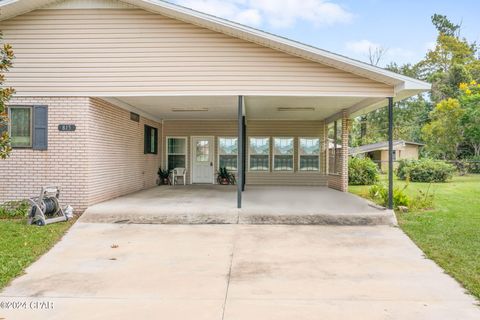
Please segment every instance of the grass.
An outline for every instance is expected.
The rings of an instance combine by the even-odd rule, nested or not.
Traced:
[[[480,175],[459,176],[454,177],[452,182],[431,184],[431,190],[434,194],[434,206],[433,210],[404,213],[396,213],[401,228],[424,252],[428,258],[432,259],[448,273],[458,280],[466,289],[476,297],[480,299]],[[430,184],[426,183],[410,183],[406,191],[410,196],[414,196],[421,190],[426,190]],[[350,192],[365,197],[368,193],[368,186],[350,186]],[[396,180],[395,185],[404,186],[405,182]],[[383,175],[382,180],[387,180]]]
[[[14,278],[22,274],[25,268],[35,261],[42,255],[48,251],[64,234],[73,223],[75,221],[62,222],[40,227],[28,225],[25,219],[0,219],[0,289],[7,285]]]

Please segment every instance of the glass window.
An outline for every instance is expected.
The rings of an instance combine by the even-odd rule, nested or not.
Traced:
[[[299,138],[299,171],[320,171],[320,138]]]
[[[196,150],[195,157],[196,162],[208,162],[210,158],[209,157],[210,149],[209,144],[209,140],[200,140],[196,142],[196,147],[195,145]]]
[[[144,146],[144,153],[147,154],[157,154],[158,152],[158,129],[147,125],[145,125]]]
[[[269,171],[269,166],[270,144],[270,138],[250,137],[249,140],[249,167],[250,171]]]
[[[10,133],[11,143],[12,147],[32,147],[32,107],[9,107],[10,121]]]
[[[274,138],[274,161],[273,159],[274,164],[273,166],[275,171],[293,171],[294,143],[294,138]]]
[[[237,171],[238,167],[237,168],[238,144],[238,138],[219,138],[219,152],[218,150],[219,156],[219,168],[225,168],[230,171]]]
[[[168,170],[172,170],[176,168],[186,168],[186,154],[187,150],[186,149],[187,143],[186,138],[167,138],[167,166]]]

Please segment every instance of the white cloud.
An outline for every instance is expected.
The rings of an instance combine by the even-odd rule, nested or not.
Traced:
[[[353,17],[351,13],[341,6],[330,0],[235,0],[175,0],[178,4],[221,17],[242,23],[257,26],[266,23],[277,28],[283,28],[290,27],[301,21],[308,22],[317,27],[342,23],[349,23]]]
[[[346,44],[346,48],[350,51],[357,54],[361,54],[368,55],[370,51],[373,51],[382,47],[380,44],[372,42],[368,40],[358,40],[360,41],[355,41],[347,42]]]
[[[408,49],[398,47],[390,48],[381,45],[381,44],[373,42],[365,39],[363,40],[347,42],[345,46],[348,51],[356,55],[363,60],[368,61],[371,53],[375,53],[377,50],[382,49],[385,51],[381,59],[380,63],[384,64],[389,62],[394,61],[401,63],[408,62],[415,60],[417,54],[413,51]]]
[[[262,19],[261,15],[258,10],[254,9],[248,9],[239,12],[234,19],[235,21],[239,21],[246,25],[260,26]]]
[[[393,61],[399,60],[401,61],[406,60],[410,60],[416,56],[415,52],[412,51],[407,49],[401,48],[393,48],[391,49],[387,49],[387,51],[386,56],[390,58]]]

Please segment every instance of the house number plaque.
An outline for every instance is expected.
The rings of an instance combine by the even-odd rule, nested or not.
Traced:
[[[72,132],[76,130],[76,125],[74,124],[59,124],[58,126],[58,130],[61,131],[68,132]]]

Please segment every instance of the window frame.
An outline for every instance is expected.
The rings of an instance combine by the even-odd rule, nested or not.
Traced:
[[[303,137],[298,137],[298,165],[297,172],[302,173],[320,173],[322,168],[321,162],[322,148],[322,139],[319,137],[305,137],[301,136]],[[301,167],[301,160],[302,154],[300,153],[301,147],[301,142],[300,144],[301,139],[318,139],[319,143],[319,149],[318,156],[319,166],[318,170],[302,170]],[[302,155],[305,156],[312,156],[310,155]]]
[[[189,159],[188,154],[189,153],[188,146],[188,137],[184,136],[166,136],[165,139],[165,168],[168,170],[173,170],[173,168],[171,169],[168,168],[169,159],[169,155],[184,155],[185,157],[185,168],[188,172]],[[185,154],[169,153],[169,139],[183,139],[185,142]]]
[[[271,147],[272,153],[272,171],[275,172],[284,172],[286,173],[295,172],[295,137],[277,136],[273,137],[272,138],[272,143]],[[292,160],[292,169],[290,170],[276,169],[275,166],[275,157],[278,156],[283,156],[281,155],[276,155],[275,150],[275,139],[292,139],[293,144],[292,147],[292,152],[291,156]]]
[[[7,109],[8,115],[7,115],[9,122],[7,125],[8,127],[8,134],[12,142],[12,133],[11,135],[12,124],[12,118],[11,120],[12,112],[11,114],[12,109],[29,109],[30,115],[30,142],[29,146],[16,146],[12,143],[11,144],[12,149],[33,149],[34,136],[33,132],[34,128],[33,123],[34,125],[34,110],[33,106],[27,106],[20,105],[16,106],[8,106]]]
[[[247,142],[248,164],[248,172],[258,173],[262,173],[271,172],[271,158],[272,148],[271,137],[267,136],[250,136],[247,138]],[[259,154],[251,154],[250,151],[250,143],[251,139],[268,139],[269,148],[268,157],[268,169],[266,170],[252,170],[251,167],[251,156],[254,155],[261,155]]]
[[[236,155],[237,159],[237,168],[236,170],[232,170],[228,169],[229,171],[234,172],[238,172],[238,166],[239,142],[238,137],[234,136],[218,136],[217,139],[217,170],[221,169],[220,168],[220,156],[223,155],[228,155],[226,154],[221,154],[220,151],[220,139],[237,139],[237,151]]]
[[[149,155],[158,155],[158,142],[159,132],[158,128],[145,124],[144,125],[144,154]],[[155,150],[151,151],[150,145],[149,145],[147,150],[147,138],[146,134],[147,132],[147,128],[150,135],[152,128],[154,131],[154,149]],[[152,137],[150,136],[149,138],[150,144],[151,142]]]

